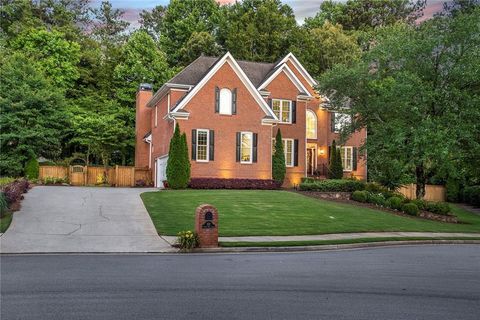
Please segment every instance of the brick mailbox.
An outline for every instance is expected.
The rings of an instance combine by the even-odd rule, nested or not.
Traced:
[[[199,242],[199,247],[204,248],[214,247],[218,247],[218,210],[210,204],[204,204],[197,207],[195,217],[195,230],[198,236]]]

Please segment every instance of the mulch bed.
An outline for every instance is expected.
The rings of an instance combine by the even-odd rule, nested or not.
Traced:
[[[325,198],[321,192],[314,192],[310,191],[306,192],[302,191],[294,191],[300,194],[310,197],[322,200],[344,203],[357,206],[369,208],[395,214],[395,215],[412,218],[416,218],[415,217],[399,211],[369,203],[363,203],[348,199],[349,200],[340,198],[336,199],[330,198]],[[435,214],[430,212],[421,210],[417,218],[422,218],[424,219],[436,221],[448,223],[459,223],[457,217],[453,215],[447,215],[449,216]]]

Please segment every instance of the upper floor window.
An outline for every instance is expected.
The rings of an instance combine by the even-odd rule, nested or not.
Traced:
[[[317,139],[317,118],[315,114],[312,110],[307,110],[306,113],[306,135],[307,139]]]
[[[227,88],[223,88],[220,90],[219,109],[219,113],[221,114],[228,115],[232,115],[232,91]]]
[[[272,99],[272,109],[275,114],[280,121],[280,123],[286,123],[291,124],[292,122],[292,101],[288,100],[274,99]]]
[[[351,115],[344,113],[331,112],[331,131],[334,132],[340,132],[342,129],[351,125],[352,121]]]

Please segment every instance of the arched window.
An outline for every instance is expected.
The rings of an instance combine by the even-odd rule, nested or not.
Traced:
[[[317,139],[317,118],[314,112],[310,110],[306,110],[306,133],[307,139]]]
[[[220,89],[220,101],[219,112],[220,114],[231,115],[232,113],[232,93],[229,89],[225,88]]]

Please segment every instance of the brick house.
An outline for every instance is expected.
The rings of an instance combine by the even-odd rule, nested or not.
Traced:
[[[156,187],[163,188],[170,139],[178,121],[182,132],[186,132],[190,158],[192,177],[271,179],[272,148],[277,129],[281,129],[284,145],[287,169],[285,187],[300,183],[302,177],[311,175],[325,176],[328,162],[329,147],[334,139],[338,139],[338,130],[349,121],[348,117],[328,110],[314,88],[316,82],[291,52],[277,63],[262,63],[236,60],[229,52],[220,58],[201,56],[162,86],[157,92],[153,93],[151,85],[141,84],[136,98],[136,136],[135,165],[139,167],[151,167]],[[357,151],[367,133],[363,130],[354,134],[341,148],[345,176],[354,176],[362,179],[366,178],[366,160]]]

